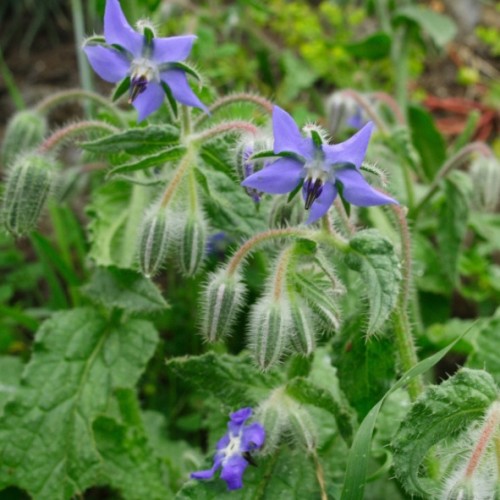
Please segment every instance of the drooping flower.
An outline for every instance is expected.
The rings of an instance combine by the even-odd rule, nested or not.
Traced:
[[[214,462],[211,469],[191,473],[191,478],[196,479],[211,479],[219,468],[222,468],[220,476],[227,484],[229,490],[239,489],[243,487],[242,477],[245,470],[251,461],[250,453],[263,446],[265,438],[265,431],[262,425],[257,422],[247,425],[244,424],[252,415],[252,408],[243,408],[231,414],[228,426],[228,432],[221,438],[217,444],[217,451],[214,457]]]
[[[175,99],[182,104],[200,108],[206,111],[206,108],[190,88],[185,71],[179,63],[188,57],[196,36],[190,35],[161,38],[147,36],[134,30],[127,22],[118,0],[107,0],[104,17],[104,30],[105,44],[100,44],[90,41],[85,44],[84,50],[92,67],[100,77],[109,82],[115,83],[130,77],[130,88],[129,101],[138,111],[138,121],[141,121],[161,106],[165,96],[165,92],[162,84],[166,85]]]
[[[364,178],[360,171],[361,165],[364,159],[374,124],[369,123],[353,136],[344,142],[334,145],[323,144],[318,133],[313,137],[304,137],[291,116],[276,105],[273,112],[274,154],[280,157],[270,165],[253,174],[242,182],[242,186],[273,194],[282,194],[294,191],[302,183],[302,191],[306,209],[311,211],[307,223],[314,222],[326,213],[339,192],[348,203],[363,207],[397,203],[394,199],[373,189]]]

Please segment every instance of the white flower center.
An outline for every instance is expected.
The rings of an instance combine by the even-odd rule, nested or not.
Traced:
[[[228,444],[224,450],[223,449],[224,454],[223,465],[234,455],[241,455],[241,432],[236,435],[230,434],[230,440]]]
[[[144,79],[148,82],[154,81],[159,83],[160,77],[157,64],[150,60],[145,58],[140,58],[138,59],[134,59],[131,64],[131,73],[130,75],[132,80]]]

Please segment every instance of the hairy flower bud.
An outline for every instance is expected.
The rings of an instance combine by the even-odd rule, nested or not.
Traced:
[[[17,236],[22,236],[35,228],[47,198],[52,191],[55,181],[56,162],[53,158],[36,153],[30,153],[18,158],[9,169],[2,204],[1,217],[8,231]]]
[[[263,369],[268,369],[279,361],[288,346],[289,338],[291,334],[293,326],[289,301],[282,294],[281,298],[277,299],[269,295],[264,295],[253,307],[249,326],[250,348],[254,355],[257,364]]]
[[[192,276],[198,272],[205,256],[207,235],[207,223],[201,214],[190,214],[187,219],[186,223],[183,228],[180,240],[180,252],[179,256],[181,268],[183,273],[188,276]]]
[[[141,272],[147,277],[154,276],[160,269],[164,263],[166,258],[167,252],[176,234],[175,225],[175,215],[169,210],[158,206],[158,204],[154,204],[145,214],[139,239],[139,250],[138,255]]]
[[[333,136],[337,136],[341,131],[347,127],[351,128],[360,129],[367,121],[364,113],[355,99],[344,92],[340,91],[331,94],[326,103],[326,108],[328,120],[328,127],[329,131]]]
[[[315,327],[309,307],[299,298],[294,298],[291,302],[291,314],[293,325],[293,332],[290,338],[291,344],[294,350],[298,353],[306,355],[310,355],[314,351],[316,344],[316,336]]]
[[[229,334],[245,295],[245,288],[240,278],[237,274],[229,275],[225,269],[222,269],[217,272],[209,275],[203,296],[204,308],[202,319],[202,333],[208,341],[214,342],[223,338]]]
[[[274,198],[269,215],[269,226],[273,228],[282,228],[290,226],[296,226],[305,221],[306,213],[303,203],[299,195],[289,202],[288,199],[288,195],[285,195]]]
[[[500,203],[500,163],[496,157],[481,157],[472,163],[470,174],[474,188],[473,193],[473,201],[476,207],[487,212],[494,212]]]
[[[15,114],[8,123],[4,138],[2,145],[0,158],[4,166],[10,165],[18,154],[34,149],[43,139],[47,130],[47,123],[45,117],[41,114],[33,110],[24,110]]]

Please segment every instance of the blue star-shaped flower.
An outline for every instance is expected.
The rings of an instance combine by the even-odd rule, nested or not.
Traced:
[[[292,117],[278,106],[274,106],[273,113],[274,153],[282,156],[270,165],[251,175],[242,182],[242,186],[273,194],[283,194],[293,191],[303,181],[303,194],[306,209],[311,209],[307,223],[314,222],[326,213],[340,190],[344,199],[351,204],[364,207],[387,204],[398,204],[395,200],[373,189],[366,181],[360,172],[360,168],[365,156],[373,127],[371,122],[365,125],[362,129],[349,139],[337,145],[319,144],[311,138],[303,137]]]
[[[148,39],[145,35],[133,30],[126,20],[118,0],[107,0],[104,18],[104,29],[105,45],[88,43],[84,46],[84,50],[92,67],[100,77],[109,82],[116,83],[129,76],[131,80],[130,101],[138,111],[138,121],[141,121],[160,107],[165,96],[162,86],[162,82],[168,86],[174,98],[183,104],[200,108],[206,111],[206,108],[190,88],[185,71],[175,65],[188,57],[196,36],[192,35]]]
[[[228,433],[223,436],[217,444],[217,451],[214,457],[214,463],[211,469],[195,472],[191,474],[191,478],[198,479],[211,479],[219,468],[222,468],[220,477],[226,482],[229,490],[239,489],[243,487],[242,477],[245,470],[250,462],[245,456],[249,453],[263,446],[265,438],[265,431],[262,425],[256,422],[246,426],[245,423],[252,415],[252,408],[243,408],[230,415],[230,420],[228,424]]]

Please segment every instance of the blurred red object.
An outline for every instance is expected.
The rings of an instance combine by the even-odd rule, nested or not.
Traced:
[[[438,115],[436,122],[438,128],[444,135],[449,136],[459,135],[463,131],[466,124],[468,115],[475,110],[480,111],[480,118],[477,124],[473,139],[485,141],[489,139],[495,130],[498,132],[500,128],[500,111],[488,106],[468,99],[452,97],[446,98],[441,98],[434,96],[428,96],[424,101],[425,106],[434,116]]]

